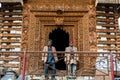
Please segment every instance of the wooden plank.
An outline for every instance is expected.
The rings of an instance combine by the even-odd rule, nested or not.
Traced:
[[[103,48],[116,48],[116,46],[99,46],[97,47],[102,49]]]
[[[22,26],[22,23],[4,23],[1,25],[6,26]]]
[[[21,3],[23,6],[23,0],[0,0],[1,3]]]
[[[102,50],[113,51],[117,51],[119,49],[115,48],[105,48]]]
[[[102,37],[111,38],[116,38],[116,35],[112,35],[102,34],[98,34],[97,36],[98,38]]]
[[[0,12],[0,14],[4,16],[7,15],[7,16],[10,15],[22,15],[22,12]]]
[[[10,43],[10,42],[14,43],[18,42],[18,43],[22,41],[20,40],[14,40],[8,39],[6,40],[0,40],[1,43]]]
[[[120,0],[98,0],[98,3],[108,3],[111,4],[109,3],[114,4],[120,4]]]
[[[23,29],[21,28],[1,28],[1,30],[0,28],[1,32],[4,31],[11,31],[13,30],[17,31],[21,31]]]
[[[21,31],[23,29],[21,28],[1,28],[1,30],[0,28],[1,32],[4,31],[11,31],[13,30],[17,31]]]
[[[113,33],[111,32],[116,32],[118,30],[114,29],[98,29],[95,31],[100,32],[107,32],[105,33],[110,32]]]
[[[103,16],[112,17],[116,16],[114,14],[102,13],[97,13],[96,16]]]
[[[7,55],[8,56],[16,56],[23,57],[23,53],[21,52],[0,52],[0,55],[3,56]]]
[[[100,12],[100,11],[103,12],[107,11],[112,12],[114,12],[114,9],[106,8],[102,8],[101,6],[97,6],[96,10]]]
[[[19,64],[3,64],[0,66],[6,67],[8,67],[11,68],[9,67],[14,68],[19,68]]]
[[[113,19],[109,19],[97,18],[97,20],[96,18],[97,22],[115,22],[115,20]]]
[[[21,34],[1,34],[1,37],[21,37]]]
[[[5,21],[3,20],[9,21],[18,20],[22,20],[22,17],[0,17],[0,20],[2,20]]]
[[[1,45],[0,48],[8,49],[15,48],[20,48],[20,45]]]
[[[109,27],[113,28],[116,27],[115,24],[98,24],[97,22],[97,26]]]
[[[22,10],[24,8],[21,6],[14,6],[8,7],[10,6],[6,6],[2,7],[2,10],[14,10],[12,9],[17,10]]]
[[[98,44],[116,44],[116,41],[100,41],[99,39]]]
[[[18,62],[19,61],[19,57],[17,58],[5,57],[0,57],[0,60],[3,61],[14,61]]]

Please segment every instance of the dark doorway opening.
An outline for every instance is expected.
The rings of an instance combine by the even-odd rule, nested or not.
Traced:
[[[53,44],[52,44],[56,49],[58,51],[65,51],[65,49],[69,44],[69,34],[60,28],[58,28],[56,29],[49,34],[49,39],[52,39],[53,40]],[[57,56],[59,61],[56,63],[56,68],[60,70],[66,70],[66,65],[64,61],[64,54],[58,53]]]

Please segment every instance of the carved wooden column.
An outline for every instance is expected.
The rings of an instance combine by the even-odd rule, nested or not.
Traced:
[[[88,14],[85,14],[84,18],[83,16],[83,22],[82,20],[83,26],[83,51],[89,51],[90,49],[89,36],[89,21]]]
[[[29,29],[30,17],[30,8],[29,4],[24,4],[23,9],[23,22],[22,26],[23,26],[22,30],[22,34],[21,45],[21,50],[24,51],[28,50],[28,33]],[[23,67],[22,66],[23,61],[22,63],[22,57],[21,59],[21,65],[19,66]],[[26,68],[27,69],[28,69],[27,65]],[[27,64],[28,64],[28,63],[27,62]]]
[[[89,51],[96,52],[97,50],[97,37],[96,33],[97,35],[96,30],[96,10],[95,5],[88,5],[89,9],[88,16],[88,30],[89,36],[88,34],[89,38]],[[89,56],[89,55],[90,54],[86,55],[88,54],[85,55],[89,57],[87,57],[83,60],[85,60],[85,64],[83,65],[87,65],[84,67],[87,68],[89,70],[91,71],[88,73],[93,74],[95,74],[95,69],[92,68],[95,68],[96,57],[92,56],[94,57]],[[97,55],[96,53],[95,55]]]
[[[80,19],[78,22],[78,49],[79,51],[83,51],[83,19]]]
[[[89,29],[90,43],[89,41],[90,45],[90,51],[95,52],[97,51],[97,38],[96,25],[96,9],[95,5],[89,5]],[[92,56],[94,57],[90,57],[89,61],[91,66],[89,67],[94,68],[95,68],[96,57]],[[96,54],[95,54],[96,56],[98,55]]]
[[[97,35],[96,30],[96,9],[94,5],[90,5],[88,6],[89,8],[89,14],[88,12],[89,16],[89,31],[90,41],[89,39],[90,47],[90,51],[97,51],[97,37],[96,33]]]
[[[22,35],[22,39],[21,43],[22,41],[21,46],[22,51],[23,50],[27,50],[28,46],[28,33],[29,27],[30,13],[30,6],[28,4],[24,4],[23,9],[23,22]]]

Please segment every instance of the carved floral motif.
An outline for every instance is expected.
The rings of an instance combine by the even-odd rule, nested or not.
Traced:
[[[28,36],[28,32],[29,26],[30,12],[30,6],[27,4],[25,4],[23,10],[23,22],[22,35],[22,41],[21,45],[22,43],[21,49],[23,50],[27,50],[27,48],[28,42],[27,44]]]
[[[96,10],[94,9],[96,9],[94,5],[89,5],[89,32],[90,42],[89,40],[90,44],[90,50],[92,51],[96,51],[97,49],[97,42],[96,29]]]

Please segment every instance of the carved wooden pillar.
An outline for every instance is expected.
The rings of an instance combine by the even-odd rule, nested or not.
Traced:
[[[95,5],[89,5],[89,29],[90,43],[89,41],[90,45],[90,51],[92,51],[96,52],[97,50],[97,38],[96,25],[96,10]],[[89,62],[91,66],[89,67],[94,68],[95,68],[96,57],[92,56],[94,57],[91,57],[89,58]],[[96,55],[97,57],[97,54]]]
[[[90,49],[89,36],[89,21],[88,14],[86,14],[83,18],[83,22],[82,20],[83,26],[83,51],[89,51]]]
[[[94,5],[89,5],[89,14],[88,12],[89,16],[89,30],[90,42],[89,40],[90,46],[90,51],[97,51],[97,41],[96,28],[96,9]]]
[[[84,42],[83,37],[83,30],[84,26],[83,23],[83,19],[80,19],[77,24],[78,28],[77,26],[77,31],[78,35],[77,33],[78,39],[78,43],[77,41],[78,45],[78,51],[83,51],[83,40]],[[83,55],[79,54],[79,60],[80,58],[79,63],[77,66],[79,70],[78,69],[78,74],[79,76],[82,68],[83,68],[84,64],[84,60]]]
[[[89,11],[87,15],[85,15],[86,26],[86,28],[84,23],[84,25],[85,29],[84,27],[84,41],[85,41],[87,42],[84,42],[84,50],[91,51],[92,51],[96,52],[97,50],[97,43],[96,28],[96,10],[94,5],[88,5],[89,9]],[[95,66],[94,66],[96,61],[96,57],[92,56],[94,57],[89,56],[89,54],[85,54],[84,57],[85,55],[84,60],[84,69],[85,67],[86,71],[89,71],[85,73],[87,73],[94,74],[95,72],[96,71],[92,70]],[[89,40],[87,41],[85,40]],[[90,46],[87,46],[88,45]]]
[[[23,22],[22,27],[23,25],[22,32],[22,37],[21,46],[21,50],[24,51],[28,50],[28,33],[29,29],[30,17],[30,8],[29,4],[24,4],[23,9]],[[21,59],[21,65],[19,66],[23,67],[22,66],[23,61],[22,63],[22,57]],[[28,69],[27,65],[26,68],[27,69]],[[28,63],[27,62],[27,64],[28,64]]]
[[[74,25],[73,32],[73,38],[74,44],[77,48],[78,46],[78,25],[76,25],[78,24]]]
[[[78,22],[78,31],[77,29],[78,33],[78,51],[83,51],[83,19],[80,19]]]
[[[29,26],[30,12],[30,6],[28,4],[24,4],[23,11],[23,22],[22,35],[22,39],[21,43],[22,41],[21,46],[22,51],[23,50],[27,50],[28,46],[28,34]]]

